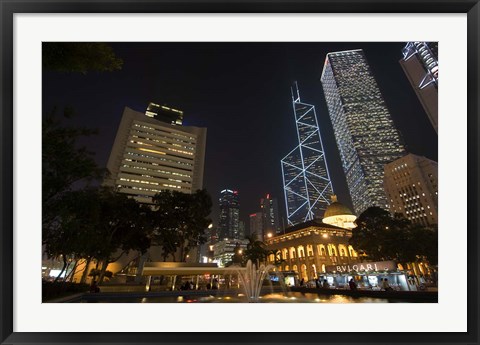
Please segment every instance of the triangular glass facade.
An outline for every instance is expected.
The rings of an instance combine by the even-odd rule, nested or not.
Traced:
[[[293,225],[311,220],[315,218],[321,218],[326,208],[330,202],[330,197],[333,193],[333,188],[330,179],[319,128],[314,106],[301,102],[297,85],[295,83],[295,87],[292,91],[292,99],[297,131],[298,140],[299,144],[288,154],[281,160],[288,225]]]

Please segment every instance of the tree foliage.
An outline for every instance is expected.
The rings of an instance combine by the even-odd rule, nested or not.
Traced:
[[[78,259],[83,258],[94,259],[102,263],[99,280],[101,281],[109,263],[116,261],[124,254],[132,250],[143,253],[151,246],[151,233],[153,229],[149,215],[150,209],[123,194],[117,193],[111,188],[102,187],[98,188],[88,188],[68,193],[63,199],[63,205],[54,224],[44,238],[45,250],[48,256],[53,258],[66,257]]]
[[[370,207],[360,215],[356,221],[357,227],[353,229],[351,238],[349,242],[356,250],[367,255],[370,260],[395,260],[401,263],[414,262],[425,257],[433,264],[437,264],[438,231],[434,228],[427,228],[412,222],[400,215],[393,217],[386,211],[378,207]]]
[[[77,128],[65,126],[55,109],[45,116],[42,127],[42,244],[46,246],[48,256],[63,260],[63,268],[58,276],[60,277],[69,264],[69,260],[77,260],[83,251],[82,243],[83,239],[74,228],[72,220],[75,216],[69,213],[75,209],[78,196],[81,196],[73,190],[81,185],[88,186],[90,182],[97,180],[103,175],[104,169],[99,169],[93,158],[93,154],[77,144],[79,138],[95,134],[95,131],[83,128]],[[63,119],[69,119],[73,114],[73,110],[66,108],[63,113]]]
[[[116,56],[111,46],[105,43],[97,42],[44,42],[42,45],[42,64],[44,69],[49,70],[63,72],[77,72],[85,74],[89,71],[110,71],[121,70],[124,61]]]
[[[264,242],[258,240],[256,232],[246,237],[247,241],[248,239],[247,247],[244,253],[244,259],[243,263],[246,264],[247,261],[250,260],[258,266],[266,261],[266,259],[269,253]]]
[[[186,257],[190,250],[195,247],[206,242],[206,230],[211,223],[211,219],[208,217],[211,212],[212,203],[211,198],[207,191],[203,189],[191,194],[165,190],[155,195],[153,199],[155,206],[155,210],[153,214],[156,229],[153,238],[154,243],[163,247],[164,260],[171,256],[173,261],[186,261]]]
[[[79,138],[96,134],[96,132],[90,129],[65,126],[57,115],[56,108],[45,117],[42,127],[42,194],[43,216],[42,222],[44,226],[44,230],[47,230],[50,225],[61,211],[65,194],[71,191],[76,184],[83,182],[87,184],[92,181],[98,179],[104,174],[104,170],[99,168],[94,160],[93,153],[88,151],[85,147],[78,147],[78,140]],[[73,113],[72,109],[66,108],[63,113],[63,118],[68,119],[72,117]]]

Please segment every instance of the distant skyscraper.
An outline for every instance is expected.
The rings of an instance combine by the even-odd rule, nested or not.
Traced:
[[[239,221],[239,233],[238,238],[241,239],[245,239],[246,235],[245,222],[241,221]]]
[[[403,57],[399,62],[409,80],[429,119],[436,132],[438,133],[438,42],[410,42],[402,49]]]
[[[178,110],[173,108],[150,102],[144,115],[154,118],[159,121],[174,125],[182,125],[183,119],[183,111]]]
[[[292,225],[323,217],[324,211],[329,204],[330,197],[333,193],[333,189],[329,174],[321,137],[314,106],[301,102],[297,84],[295,83],[292,93],[292,99],[298,139],[298,146],[285,156],[281,161],[288,224]]]
[[[249,235],[251,236],[255,234],[258,240],[263,240],[264,235],[263,232],[263,216],[262,212],[258,212],[249,215],[250,224]]]
[[[221,195],[219,199],[220,212],[220,216],[218,229],[219,233],[219,239],[220,241],[226,238],[231,239],[240,239],[240,232],[239,203],[238,192],[229,189],[225,189],[221,191]]]
[[[348,186],[356,215],[361,213],[370,206],[377,206],[388,209],[388,204],[383,186],[384,165],[404,155],[405,151],[398,131],[395,126],[362,49],[347,51],[327,53],[321,79],[328,109]]]
[[[107,167],[111,175],[104,184],[116,187],[120,193],[124,193],[133,197],[138,201],[144,203],[152,204],[152,196],[163,190],[172,190],[187,193],[192,193],[202,188],[203,182],[204,165],[206,138],[206,128],[180,126],[163,122],[126,107],[123,114],[112,149],[108,162]]]
[[[390,206],[390,212],[395,213],[400,213],[413,222],[425,225],[429,225],[438,224],[438,163],[425,157],[409,154],[390,163],[385,166],[385,171],[384,184]]]
[[[269,193],[266,197],[261,199],[260,202],[262,216],[263,232],[264,236],[270,233],[273,235],[281,233],[280,222],[279,216],[278,203],[276,198],[271,198]]]

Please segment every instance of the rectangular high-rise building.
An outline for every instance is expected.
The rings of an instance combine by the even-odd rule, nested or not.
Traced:
[[[391,213],[400,213],[413,222],[425,225],[429,225],[438,224],[438,163],[425,157],[419,156],[413,154],[409,154],[386,165],[385,169],[384,184],[388,199]]]
[[[133,197],[139,202],[151,204],[153,196],[163,190],[173,190],[186,193],[192,193],[203,187],[203,180],[206,138],[206,128],[173,125],[149,116],[126,107],[124,111],[107,165],[110,175],[104,183],[116,187],[118,191]]]
[[[270,234],[273,235],[281,233],[279,218],[278,202],[276,198],[271,198],[270,194],[267,194],[266,197],[261,199],[260,203],[262,215],[263,230],[263,234],[266,235]]]
[[[258,240],[263,240],[264,235],[263,232],[263,216],[262,212],[258,212],[249,215],[249,234],[250,236],[255,235]]]
[[[426,113],[434,129],[438,134],[438,46],[438,42],[408,42],[402,50],[403,57],[399,62],[405,73]]]
[[[240,239],[240,225],[239,206],[239,202],[238,191],[227,189],[223,189],[221,193],[219,200],[220,213],[219,218],[218,232],[219,240],[230,239]]]
[[[388,209],[388,204],[383,185],[384,166],[398,158],[404,155],[405,151],[399,133],[394,124],[363,50],[355,50],[327,53],[321,77],[322,84],[327,105],[349,190],[355,211],[357,215],[361,213],[370,206],[377,206]]]

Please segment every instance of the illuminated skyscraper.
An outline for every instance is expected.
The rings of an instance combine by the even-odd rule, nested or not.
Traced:
[[[278,203],[276,198],[272,198],[268,193],[266,197],[261,199],[260,203],[262,215],[263,231],[263,235],[266,236],[269,234],[273,235],[281,233],[278,207]]]
[[[180,123],[174,124],[164,118],[135,111],[129,108],[125,107],[107,165],[110,174],[103,184],[116,188],[118,192],[128,195],[143,204],[152,204],[152,197],[161,191],[166,190],[176,191],[190,194],[203,187],[203,178],[207,128],[184,126]],[[136,261],[136,267],[141,267],[148,256],[155,261],[162,261],[162,247],[153,245],[140,259],[137,252],[132,251],[108,267],[110,271],[117,272],[124,268],[132,260]],[[175,117],[183,112],[170,108],[165,110]],[[141,275],[137,275],[137,279],[141,279]]]
[[[240,227],[239,208],[239,204],[238,191],[234,191],[229,189],[225,189],[221,191],[221,195],[219,199],[220,213],[219,220],[218,233],[220,241],[226,238],[231,239],[240,239]]]
[[[201,188],[202,190],[206,139],[206,128],[173,125],[149,116],[126,107],[123,114],[107,165],[108,170],[112,174],[104,183],[117,188],[118,192],[134,197],[137,201],[148,204],[152,203],[152,196],[163,190],[173,190],[185,193],[192,193]]]
[[[429,119],[436,132],[438,133],[438,46],[438,42],[408,42],[402,50],[403,57],[399,62],[409,80]]]
[[[298,145],[284,157],[281,161],[288,224],[293,225],[322,217],[324,211],[329,204],[330,197],[333,193],[333,189],[329,174],[314,106],[301,102],[297,84],[292,91],[292,99],[296,125],[298,141]]]
[[[388,209],[388,204],[383,186],[384,165],[406,154],[401,140],[400,135],[394,124],[362,49],[328,53],[326,57],[321,79],[328,109],[348,186],[356,215],[361,213],[370,206],[377,206]]]

